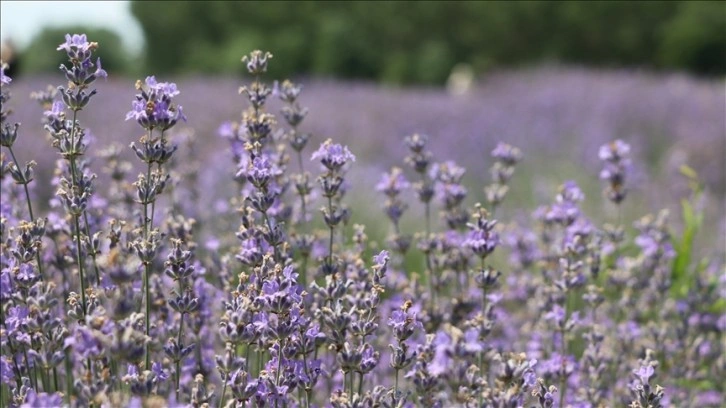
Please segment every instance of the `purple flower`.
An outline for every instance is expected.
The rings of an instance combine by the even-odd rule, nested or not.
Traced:
[[[9,309],[5,322],[8,337],[14,338],[18,341],[30,344],[30,336],[25,332],[23,327],[27,322],[29,311],[27,307],[16,306]]]
[[[554,322],[558,328],[562,326],[566,317],[565,309],[561,305],[555,304],[552,309],[552,310],[548,312],[543,316],[546,320],[550,320]]]
[[[621,140],[616,140],[600,147],[599,154],[600,159],[606,162],[603,169],[600,173],[600,178],[610,184],[606,190],[606,197],[617,204],[621,202],[626,197],[627,191],[624,186],[626,174],[626,169],[630,163],[628,156],[630,150],[630,146]]]
[[[65,116],[65,106],[63,102],[59,101],[55,101],[52,105],[50,110],[44,111],[44,116],[46,116],[50,122],[56,121],[60,121],[64,120]]]
[[[630,151],[630,145],[619,139],[617,139],[609,143],[602,145],[599,150],[599,156],[600,160],[607,161],[615,163],[619,162],[626,158]]]
[[[5,75],[5,70],[7,67],[7,65],[3,63],[0,63],[0,85],[4,85],[11,84],[9,83],[13,81],[12,80],[9,76]]]
[[[14,380],[13,369],[11,364],[5,356],[0,356],[0,383],[10,385],[14,385]]]
[[[94,82],[96,78],[100,77],[107,78],[107,72],[102,69],[100,58],[97,58],[94,65],[91,58],[93,51],[98,47],[97,43],[87,41],[86,34],[66,34],[66,42],[59,45],[57,50],[65,50],[71,63],[71,69],[62,64],[60,68],[70,82],[82,89]],[[72,92],[69,88],[68,92]]]
[[[11,278],[10,269],[3,269],[0,273],[0,299],[3,300],[9,299],[13,294],[14,289],[13,284]]]
[[[373,260],[375,264],[376,265],[381,267],[388,263],[389,257],[389,252],[385,250],[383,250],[373,257]]]
[[[466,171],[464,167],[458,165],[456,162],[450,160],[442,163],[436,163],[432,165],[429,175],[432,179],[440,181],[449,184],[459,184]]]
[[[266,188],[271,178],[282,173],[280,170],[273,167],[273,164],[268,157],[263,155],[261,156],[255,157],[247,170],[247,178],[256,188]]]
[[[153,364],[152,362],[152,367],[151,371],[155,374],[157,379],[160,381],[164,381],[168,379],[169,375],[163,368],[161,363],[159,362],[154,362]]]
[[[73,336],[69,336],[66,340],[66,346],[72,346],[74,352],[84,358],[96,357],[102,354],[102,345],[99,339],[92,333],[91,329],[82,326],[78,326]]]
[[[402,310],[394,310],[388,321],[388,326],[392,328],[395,337],[401,341],[408,339],[414,333],[417,328],[423,331],[423,326],[422,322],[416,319],[416,313],[409,310],[404,311]]]
[[[62,406],[62,398],[60,394],[56,393],[49,394],[47,393],[37,393],[32,389],[27,395],[24,403],[19,407],[24,408],[51,407],[57,407]]]
[[[236,131],[235,127],[231,121],[225,121],[218,127],[217,132],[218,136],[219,136],[226,139],[231,139],[235,137],[236,135]]]
[[[494,250],[499,243],[498,235],[494,232],[485,230],[476,229],[469,232],[463,244],[470,249],[476,254],[481,257],[487,256],[494,251]]]
[[[172,98],[180,93],[175,83],[157,82],[155,76],[148,76],[143,84],[137,80],[137,88],[141,90],[141,93],[137,94],[132,102],[132,110],[126,114],[126,120],[133,119],[137,121],[143,128],[151,130],[157,128],[163,131],[172,127],[180,120],[187,121],[186,117],[183,113],[183,109],[181,105],[176,105],[172,103]]]
[[[347,147],[339,144],[333,144],[331,139],[328,139],[321,145],[319,149],[312,154],[311,160],[315,160],[319,159],[323,165],[332,171],[337,171],[341,168],[348,162],[354,162],[356,158],[349,150]]]
[[[407,189],[410,187],[410,183],[406,179],[401,169],[397,167],[393,167],[389,173],[384,173],[379,182],[376,186],[376,190],[382,192],[388,196],[393,197],[399,195],[402,191]]]
[[[468,353],[475,354],[481,352],[484,348],[482,343],[480,339],[479,330],[475,328],[470,328],[464,333],[463,344],[463,349]]]
[[[653,366],[649,365],[644,365],[637,369],[633,371],[634,373],[639,379],[643,385],[648,384],[650,379],[654,374],[655,370],[654,370]]]
[[[556,198],[556,201],[561,203],[562,202],[577,203],[582,201],[586,198],[584,194],[577,184],[574,181],[570,180],[564,183],[560,186],[560,190]]]
[[[517,148],[503,142],[499,142],[495,148],[491,153],[492,157],[493,157],[504,164],[508,166],[512,166],[521,160],[522,156],[521,151]]]
[[[65,37],[66,42],[61,44],[57,48],[57,50],[64,50],[69,53],[76,52],[84,52],[90,50],[92,47],[92,43],[87,42],[87,36],[84,34],[66,34]]]

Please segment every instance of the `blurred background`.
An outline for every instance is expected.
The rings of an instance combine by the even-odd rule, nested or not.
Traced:
[[[53,72],[64,56],[48,52],[67,31],[82,31],[103,45],[99,51],[105,65],[117,75],[214,73],[241,73],[240,50],[265,49],[280,57],[271,67],[270,75],[277,77],[304,74],[327,77],[364,79],[396,84],[444,84],[456,66],[467,66],[477,75],[505,67],[519,67],[540,64],[571,64],[610,68],[634,67],[657,71],[684,71],[701,76],[716,76],[726,74],[726,6],[721,2],[678,1],[512,2],[378,2],[282,1],[266,2],[194,1],[173,3],[152,1],[56,2],[2,1],[3,58],[19,74]]]
[[[18,143],[26,148],[24,156],[39,161],[40,182],[48,184],[54,156],[51,148],[39,152],[34,143],[42,139],[41,108],[28,102],[30,92],[64,83],[58,68],[66,53],[55,51],[66,33],[85,33],[100,45],[98,53],[110,78],[95,84],[99,92],[80,119],[98,139],[97,151],[112,140],[126,146],[139,135],[138,125],[123,120],[135,93],[134,80],[149,75],[177,82],[182,92],[178,99],[190,121],[180,128],[201,145],[188,158],[202,163],[199,183],[224,193],[206,195],[223,199],[235,165],[215,158],[228,147],[216,132],[224,121],[237,120],[246,103],[236,90],[250,81],[239,58],[255,48],[274,53],[266,79],[270,82],[290,77],[305,84],[300,103],[311,110],[300,130],[314,134],[309,152],[328,137],[349,145],[359,159],[352,171],[361,195],[366,198],[383,171],[404,162],[403,136],[415,132],[429,133],[436,161],[455,160],[469,170],[465,179],[472,203],[483,198],[482,186],[489,181],[489,153],[499,140],[521,147],[525,156],[510,193],[512,214],[551,201],[559,182],[575,178],[589,196],[590,215],[601,220],[614,219],[614,209],[602,197],[597,150],[601,144],[620,137],[633,145],[633,170],[629,184],[632,192],[625,209],[632,219],[665,206],[671,209],[677,224],[681,198],[689,194],[689,181],[678,172],[681,165],[689,165],[697,171],[707,190],[701,203],[707,214],[704,245],[723,256],[726,231],[726,96],[723,89],[726,70],[726,2],[679,1],[503,2],[342,2],[314,1],[236,2],[226,1],[160,2],[152,1],[52,2],[1,1],[2,59],[11,65],[14,120],[25,123]],[[377,207],[360,215],[380,216]],[[269,108],[277,114],[281,105],[272,103]]]

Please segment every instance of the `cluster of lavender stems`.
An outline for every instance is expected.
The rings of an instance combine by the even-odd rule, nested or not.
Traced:
[[[575,181],[564,181],[546,204],[508,220],[499,209],[517,207],[508,194],[513,183],[521,183],[514,171],[525,156],[519,148],[500,142],[488,157],[492,182],[483,187],[483,203],[472,203],[467,178],[480,180],[454,161],[433,154],[429,136],[414,133],[402,141],[409,153],[379,179],[367,201],[380,204],[380,220],[390,231],[381,243],[367,235],[373,227],[359,224],[347,193],[367,186],[354,184],[349,174],[357,159],[348,147],[303,131],[308,110],[301,105],[302,86],[289,81],[265,81],[272,54],[255,50],[241,59],[252,81],[240,88],[244,106],[239,120],[222,124],[218,133],[229,142],[232,162],[227,187],[236,193],[226,206],[235,210],[218,216],[234,226],[211,234],[196,218],[213,209],[196,208],[196,198],[203,194],[193,175],[201,164],[191,162],[193,143],[184,138],[186,115],[178,101],[184,97],[175,84],[149,76],[135,84],[136,94],[125,119],[135,121],[143,135],[129,145],[94,146],[91,130],[82,126],[83,115],[105,73],[94,54],[99,45],[75,33],[57,48],[69,57],[60,68],[68,84],[32,94],[43,110],[41,130],[59,154],[52,180],[37,180],[33,160],[21,165],[14,147],[28,127],[10,122],[10,79],[0,67],[0,193],[0,407],[337,407],[687,407],[717,407],[724,402],[724,342],[723,264],[704,262],[692,267],[689,287],[681,288],[675,261],[684,251],[666,210],[626,223],[622,209],[630,190],[631,148],[621,139],[603,144],[598,153],[602,165],[603,197],[618,207],[618,218],[601,226],[584,211],[585,194]],[[40,188],[49,183],[57,190],[50,202],[39,202]],[[405,217],[422,220],[411,230]],[[124,152],[133,154],[141,163],[127,162]],[[283,104],[277,115],[272,96]],[[306,147],[315,141],[318,149],[307,153]]]

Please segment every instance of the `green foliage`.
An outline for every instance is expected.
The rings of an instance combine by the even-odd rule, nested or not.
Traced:
[[[97,29],[80,26],[70,26],[66,27],[44,29],[19,56],[21,73],[35,73],[50,72],[57,73],[60,65],[68,62],[67,55],[64,51],[53,52],[48,50],[54,50],[65,41],[65,34],[85,33],[90,40],[98,43],[99,47],[96,56],[100,57],[104,69],[111,73],[129,72],[131,65],[130,57],[125,54],[120,37],[112,31],[105,29]]]
[[[679,13],[664,27],[660,53],[660,57],[663,64],[672,67],[689,69],[699,73],[710,74],[723,74],[726,70],[726,30],[723,25],[726,20],[726,5],[721,2],[687,2],[680,5]]]
[[[682,214],[684,226],[680,238],[674,238],[674,249],[676,253],[671,272],[672,288],[673,294],[678,297],[684,297],[693,283],[695,278],[705,267],[703,262],[693,270],[692,264],[693,250],[693,243],[695,238],[703,223],[703,212],[696,207],[695,203],[697,203],[702,193],[702,188],[696,172],[691,168],[685,165],[681,167],[681,173],[689,179],[692,195],[689,199],[681,199]]]
[[[240,73],[239,57],[253,48],[264,49],[285,57],[272,65],[272,76],[287,76],[301,73],[381,80],[385,82],[439,84],[444,82],[453,67],[459,63],[469,63],[479,72],[498,66],[528,64],[548,60],[599,65],[631,65],[685,69],[700,73],[725,74],[725,7],[719,3],[683,2],[477,2],[461,1],[439,2],[327,2],[315,1],[293,2],[224,2],[220,1],[167,3],[155,1],[134,1],[131,8],[146,34],[148,70],[157,73],[206,71],[220,73]]]

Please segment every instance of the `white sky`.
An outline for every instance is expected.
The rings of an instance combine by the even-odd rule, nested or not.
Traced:
[[[0,5],[0,41],[11,40],[17,46],[22,48],[28,45],[33,38],[37,34],[44,28],[80,24],[94,27],[105,28],[116,32],[121,38],[129,52],[137,53],[142,49],[143,34],[140,26],[131,14],[129,1],[19,1],[1,0]]]

